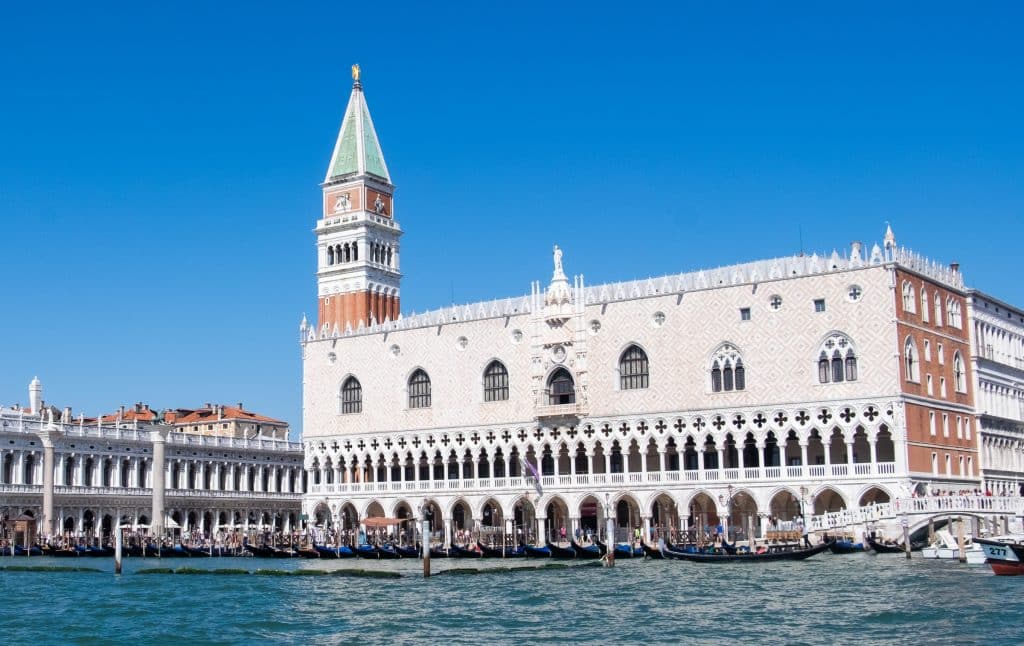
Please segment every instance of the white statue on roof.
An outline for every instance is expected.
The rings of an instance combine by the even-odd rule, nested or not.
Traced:
[[[563,254],[562,250],[555,244],[553,249],[554,271],[554,278],[566,278],[564,272],[562,260]]]

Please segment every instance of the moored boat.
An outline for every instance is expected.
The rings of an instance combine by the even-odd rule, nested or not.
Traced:
[[[263,558],[275,558],[277,550],[276,549],[266,545],[257,545],[249,543],[245,545],[245,549],[249,551],[254,557]]]
[[[585,559],[599,559],[604,555],[605,551],[599,546],[595,544],[586,546],[581,545],[572,540],[571,545],[575,552],[576,558]]]
[[[761,553],[749,552],[733,554],[723,553],[684,552],[668,549],[662,550],[663,554],[670,559],[709,563],[732,562],[760,562],[786,560],[803,560],[828,550],[832,542],[820,544],[810,548],[803,548],[796,546],[770,546],[767,551]]]
[[[1024,575],[1024,535],[1009,535],[986,538],[979,538],[975,541],[983,550],[987,562],[995,574],[1000,576],[1019,575]]]
[[[402,558],[420,558],[422,554],[420,547],[410,546],[404,546],[396,545],[394,548]]]
[[[380,559],[397,559],[402,557],[392,546],[388,545],[381,545],[376,548]]]
[[[453,544],[449,551],[450,551],[451,555],[457,558],[482,558],[484,555],[482,551],[477,547],[475,549],[470,547],[465,547]]]
[[[548,558],[552,557],[552,553],[548,546],[540,546],[526,545],[524,548],[525,555],[530,558]]]
[[[831,542],[829,548],[832,553],[841,555],[858,553],[866,551],[862,543],[854,543],[853,541],[845,539],[838,539]]]
[[[879,553],[901,553],[905,552],[904,544],[893,544],[885,543],[869,538],[868,543],[871,549]],[[923,543],[911,541],[911,552],[919,551],[924,547]]]
[[[478,546],[485,558],[521,558],[526,556],[525,547],[521,546],[515,548],[506,546],[505,548],[488,547],[478,542]]]
[[[564,547],[548,542],[547,547],[550,552],[551,558],[560,559],[573,559],[577,558],[577,552],[571,547]]]
[[[953,538],[949,531],[943,529],[935,532],[935,538],[933,542],[922,550],[922,557],[929,559],[958,559],[960,550],[957,539]],[[971,540],[965,537],[964,550],[970,549],[971,544]]]
[[[658,560],[663,560],[666,558],[662,551],[656,547],[652,547],[645,543],[643,543],[641,548],[645,557]]]
[[[321,558],[320,552],[312,547],[303,547],[296,550],[299,557],[309,559],[317,559]]]
[[[350,547],[346,546],[327,546],[314,544],[314,548],[319,552],[322,558],[331,559],[354,558],[356,555]]]
[[[641,558],[645,556],[646,550],[642,547],[636,547],[627,543],[617,543],[614,547],[614,555],[616,559],[625,558]]]

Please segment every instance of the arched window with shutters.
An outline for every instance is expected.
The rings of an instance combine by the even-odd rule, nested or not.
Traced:
[[[819,356],[818,365],[819,383],[830,383],[830,361],[826,352],[822,351]]]
[[[646,389],[649,384],[649,364],[647,354],[638,346],[634,344],[629,346],[621,355],[619,363],[620,385],[620,390]]]
[[[341,391],[341,410],[342,414],[353,414],[362,412],[362,389],[359,381],[355,376],[350,376],[344,381]]]
[[[724,343],[718,347],[711,357],[710,370],[711,392],[720,392],[741,391],[745,389],[745,368],[740,351],[734,346],[728,343]]]
[[[845,358],[845,377],[847,381],[856,381],[858,376],[857,363],[857,359],[852,347],[848,352]]]
[[[508,372],[505,366],[501,361],[496,360],[489,363],[484,372],[484,402],[505,401],[509,399],[509,383]]]
[[[408,383],[408,408],[429,408],[431,405],[431,382],[429,377],[423,369],[417,369],[410,377]]]

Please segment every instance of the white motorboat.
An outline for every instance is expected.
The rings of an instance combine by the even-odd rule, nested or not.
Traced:
[[[930,559],[959,559],[959,546],[956,538],[954,538],[948,530],[943,529],[935,532],[935,538],[932,544],[922,549],[922,557]],[[970,553],[973,548],[982,554],[979,563],[984,563],[984,556],[979,547],[975,548],[970,538],[965,536],[964,541],[964,546],[965,552]]]

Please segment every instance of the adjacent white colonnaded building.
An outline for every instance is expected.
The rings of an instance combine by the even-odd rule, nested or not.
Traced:
[[[881,246],[854,243],[842,253],[783,257],[638,281],[593,285],[567,273],[572,252],[554,247],[550,281],[533,283],[526,295],[446,308],[413,316],[400,316],[399,228],[390,177],[357,75],[323,186],[323,214],[316,225],[319,320],[301,325],[304,405],[303,438],[309,486],[303,505],[310,518],[355,531],[367,517],[414,517],[427,508],[433,512],[433,530],[450,542],[456,530],[519,532],[535,540],[555,532],[603,528],[608,517],[623,534],[639,526],[676,531],[725,523],[750,535],[761,535],[771,517],[783,520],[908,496],[913,489],[972,490],[981,486],[973,375],[963,278],[957,265],[939,265],[898,246],[890,228]]]
[[[158,535],[165,530],[194,531],[211,538],[220,531],[300,528],[301,495],[305,480],[301,443],[287,441],[287,425],[236,407],[210,406],[195,410],[154,411],[142,404],[92,419],[44,404],[40,380],[31,380],[28,407],[0,407],[0,515],[6,519],[35,519],[36,532],[45,538],[62,534],[107,540],[118,524]],[[224,435],[237,426],[237,436]]]

